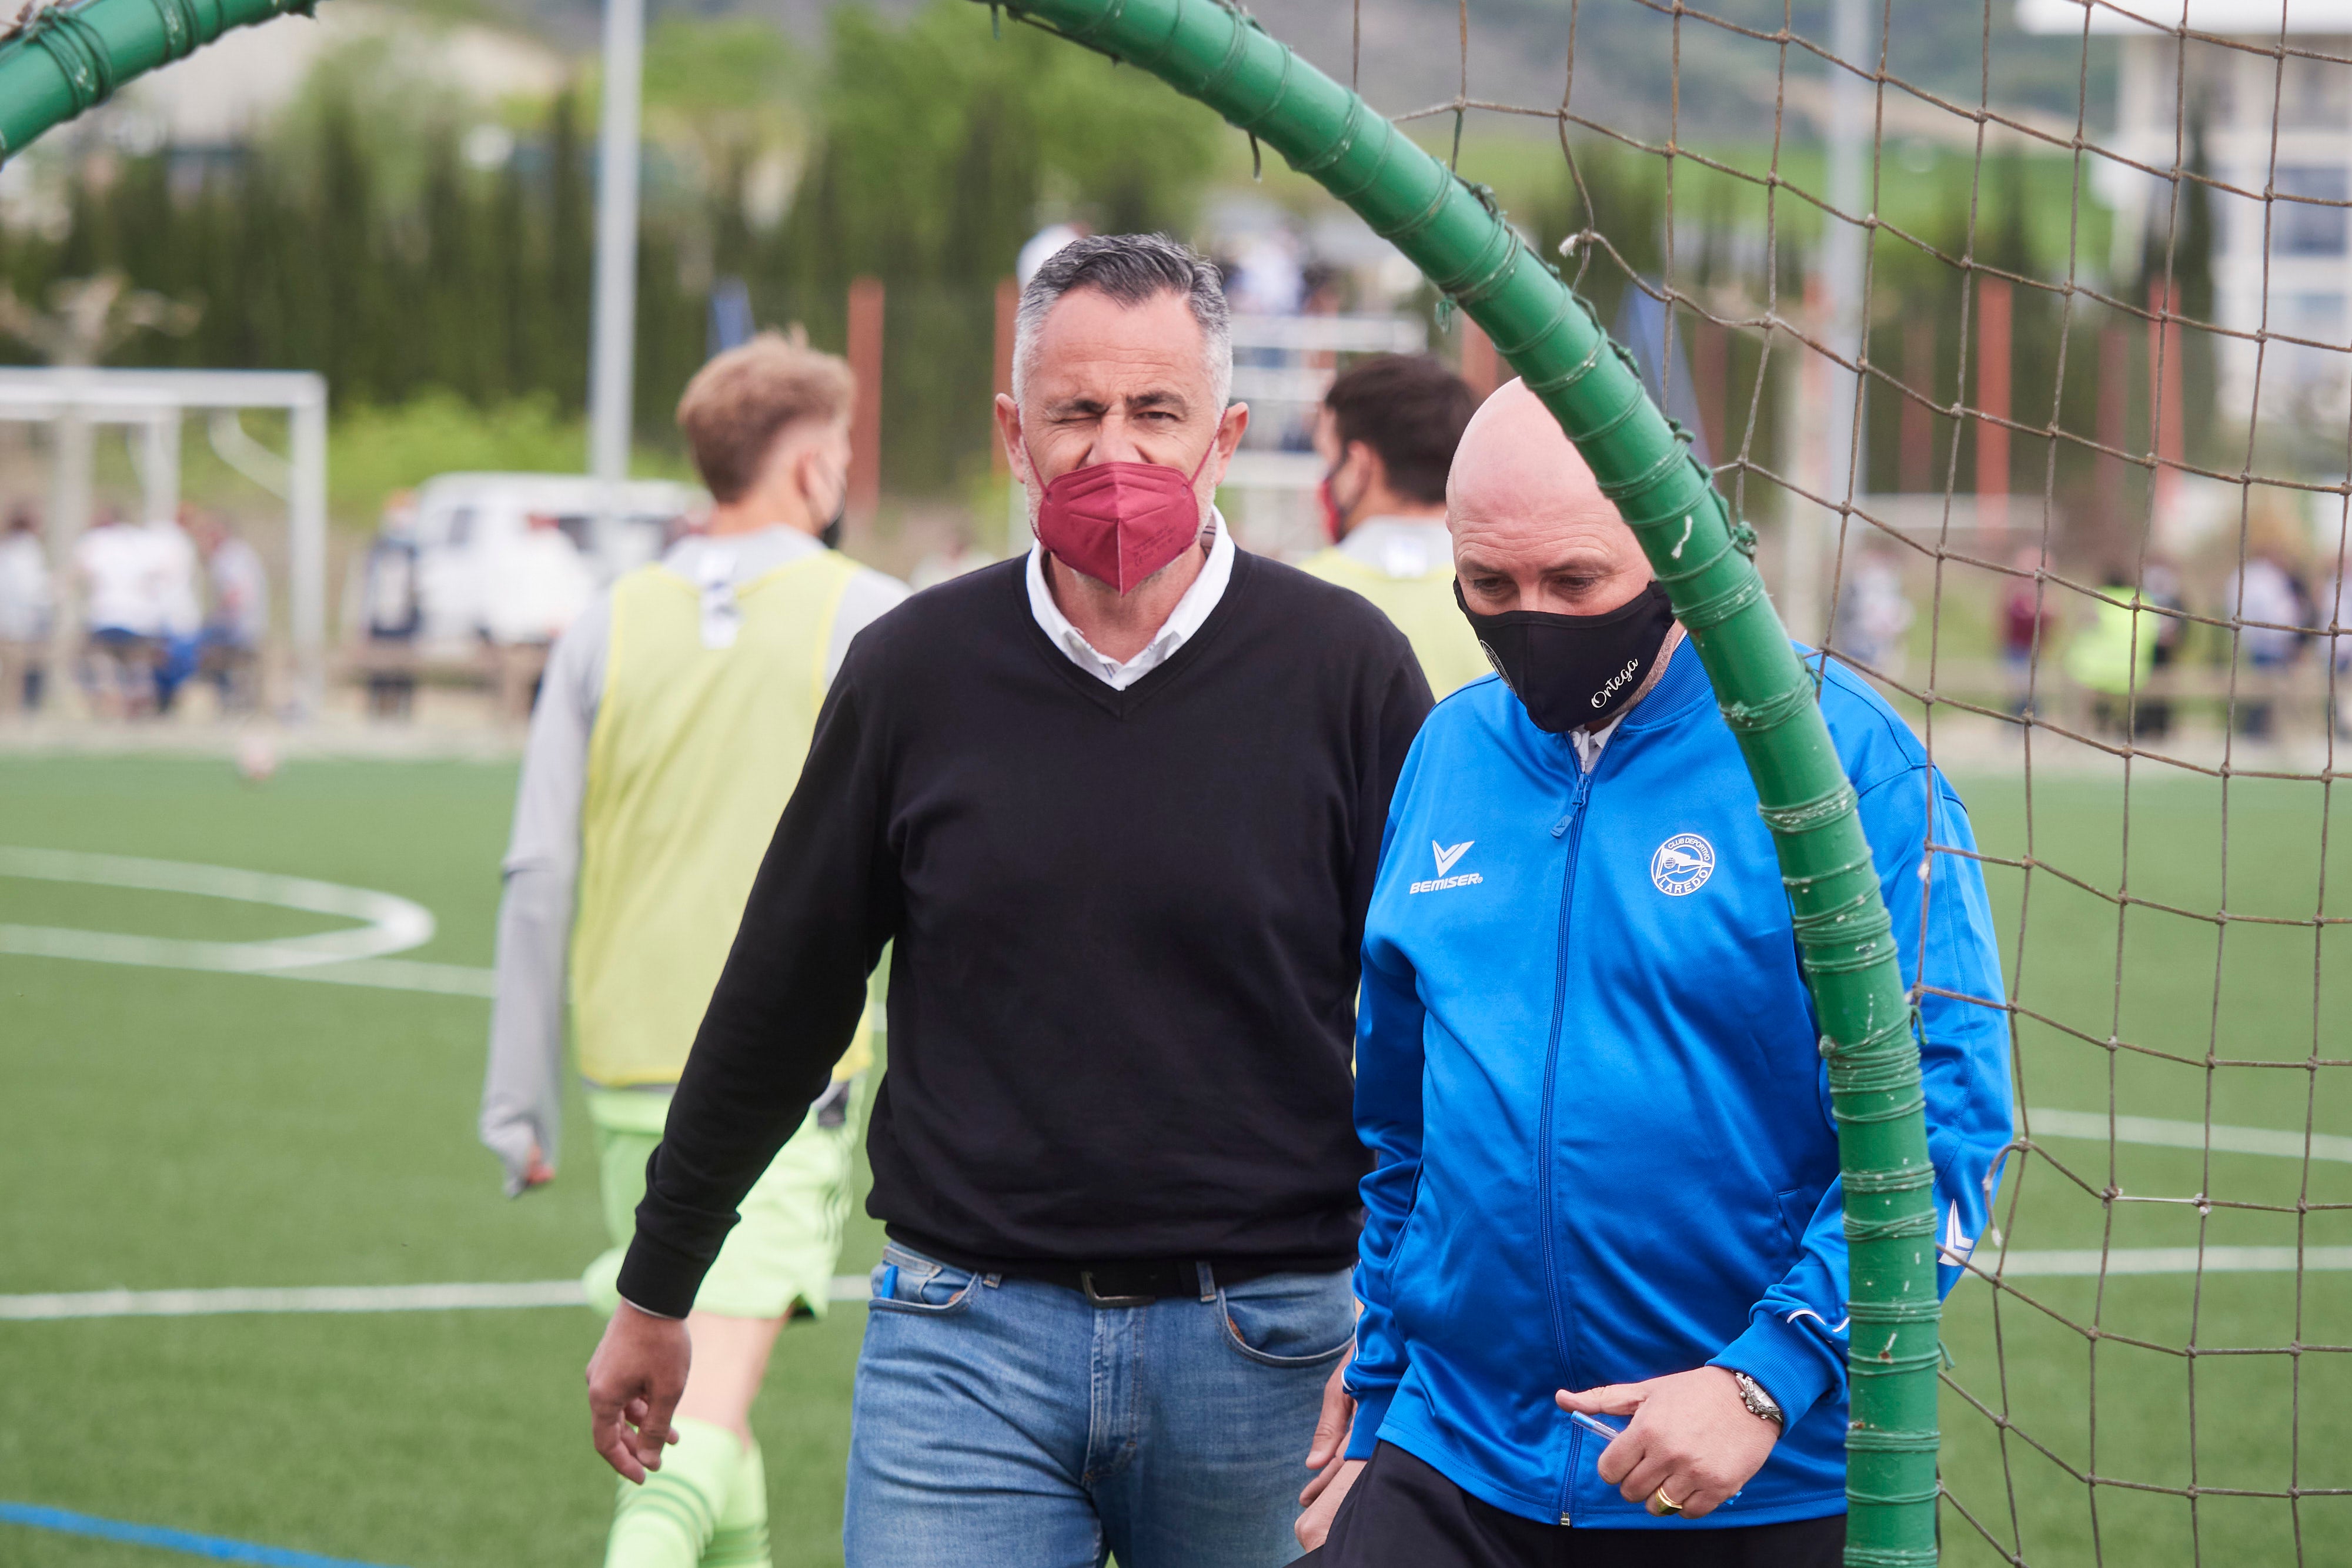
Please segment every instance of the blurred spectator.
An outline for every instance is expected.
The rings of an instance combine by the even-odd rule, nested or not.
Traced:
[[[2239,696],[2237,706],[2240,733],[2253,738],[2266,738],[2273,733],[2274,706],[2264,678],[2289,670],[2302,652],[2314,614],[2307,588],[2299,580],[2284,542],[2268,534],[2258,522],[2250,526],[2250,552],[2242,568],[2231,573],[2222,586],[2221,612],[2236,623],[2236,656],[2258,676],[2254,694]]]
[[[175,518],[155,518],[138,530],[145,536],[150,592],[154,596],[161,645],[154,669],[156,709],[168,713],[182,685],[196,669],[203,615],[197,587],[197,555],[192,539]]]
[[[39,707],[47,643],[52,625],[53,601],[49,574],[38,522],[31,508],[21,505],[12,507],[0,538],[0,716]]]
[[[1343,314],[1346,274],[1342,268],[1327,262],[1315,261],[1307,264],[1303,270],[1304,298],[1299,310],[1302,315],[1329,317]],[[1310,364],[1328,364],[1330,358],[1328,351],[1308,356]]]
[[[2030,708],[2033,673],[2040,653],[2056,624],[2056,613],[2039,575],[2045,570],[2046,558],[2039,547],[2026,546],[2016,551],[2011,562],[2014,575],[2002,601],[2003,659],[2013,688],[2011,712],[2022,717]]]
[[[2118,567],[2103,572],[2101,592],[2106,597],[2092,601],[2093,622],[2070,640],[2064,659],[2066,674],[2094,695],[2093,719],[2095,727],[2120,734],[2130,733],[2134,698],[2154,667],[2157,642],[2156,618],[2137,607],[2141,598],[2129,583],[2129,572]]]
[[[1273,229],[1243,239],[1225,279],[1225,292],[1234,315],[1286,316],[1299,314],[1306,296],[1307,283],[1297,240],[1286,230]]]
[[[412,711],[415,684],[415,642],[422,625],[415,492],[402,489],[388,497],[362,570],[362,601],[368,711],[372,716],[406,718]]]
[[[157,674],[167,636],[164,576],[154,539],[146,529],[128,525],[117,511],[108,507],[75,545],[72,562],[86,626],[83,679],[94,709],[103,716],[122,716],[152,711],[157,698]]]
[[[1905,591],[1899,565],[1881,549],[1865,547],[1857,552],[1839,596],[1833,636],[1838,652],[1851,662],[1887,679],[1900,679],[1905,658],[1904,636],[1915,619],[1915,610]]]
[[[2154,556],[2145,561],[2141,575],[2140,600],[2145,606],[2173,612],[2142,622],[2140,635],[2153,638],[2151,674],[2158,678],[2177,664],[2188,625],[2182,614],[2186,608],[2179,570],[2167,559]],[[2169,734],[2172,708],[2168,697],[2143,694],[2137,699],[2134,711],[2134,734],[2140,737],[2160,738]]]
[[[1335,380],[1317,413],[1313,446],[1327,466],[1319,495],[1332,547],[1301,562],[1302,570],[1358,592],[1381,610],[1411,642],[1433,695],[1441,696],[1488,673],[1487,661],[1456,601],[1451,541],[1445,519],[1445,488],[1454,454],[1476,403],[1469,387],[1449,370],[1427,356],[1379,355],[1363,360]]]
[[[206,569],[212,607],[198,638],[198,673],[216,684],[223,712],[250,712],[257,704],[259,651],[268,631],[268,586],[266,568],[258,553],[213,516],[196,516],[192,532]]]
[[[591,601],[596,585],[588,564],[553,515],[536,513],[530,517],[525,529],[489,550],[484,576],[490,588],[484,616],[484,632],[493,648],[499,706],[503,717],[528,718],[552,643]]]
[[[1043,263],[1077,238],[1085,237],[1091,232],[1089,226],[1081,223],[1055,223],[1044,227],[1022,246],[1016,263],[1016,280],[1024,288]]]

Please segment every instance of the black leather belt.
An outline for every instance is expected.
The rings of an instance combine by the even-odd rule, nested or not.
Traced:
[[[1055,1284],[1080,1293],[1096,1307],[1137,1307],[1165,1298],[1200,1297],[1204,1293],[1202,1269],[1208,1269],[1209,1287],[1237,1284],[1280,1270],[1285,1266],[1240,1262],[1207,1264],[1195,1260],[1131,1260],[1094,1265],[1032,1263],[1007,1271],[1009,1277]]]

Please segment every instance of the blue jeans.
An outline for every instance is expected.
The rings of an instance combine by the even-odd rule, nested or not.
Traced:
[[[845,1527],[846,1568],[1098,1568],[1115,1552],[1121,1568],[1277,1568],[1297,1556],[1292,1527],[1324,1382],[1353,1340],[1349,1273],[1271,1275],[1223,1289],[1203,1271],[1202,1294],[1133,1307],[1097,1307],[1062,1285],[964,1272],[892,1243],[876,1270],[855,1396]]]

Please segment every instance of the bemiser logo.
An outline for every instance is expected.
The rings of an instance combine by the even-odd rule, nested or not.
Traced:
[[[1437,873],[1436,878],[1413,882],[1407,891],[1412,894],[1480,883],[1484,879],[1475,872],[1456,875],[1448,874],[1467,851],[1473,847],[1475,841],[1465,841],[1447,848],[1433,840],[1432,848]]]

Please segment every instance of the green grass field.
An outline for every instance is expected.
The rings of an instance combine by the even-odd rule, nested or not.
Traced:
[[[602,1243],[587,1165],[575,1157],[553,1188],[510,1204],[472,1133],[487,1005],[477,998],[45,958],[0,956],[0,1175],[10,1195],[0,1292],[529,1281],[571,1277]],[[13,1418],[0,1427],[0,1498],[405,1568],[596,1561],[612,1484],[586,1447],[579,1375],[598,1327],[583,1309],[0,1322]],[[2352,1563],[2352,1498],[2197,1500],[2127,1488],[2088,1490],[2028,1444],[2116,1481],[2228,1489],[2352,1488],[2352,1371],[2342,1354],[2225,1355],[2219,1351],[2352,1343],[2352,1271],[2020,1279],[2022,1298],[1965,1283],[1946,1328],[1958,1385],[2012,1419],[2004,1466],[1999,1429],[1948,1392],[1946,1474],[1958,1498],[2032,1564]],[[288,873],[404,895],[435,913],[438,935],[404,959],[488,966],[512,768],[476,764],[298,763],[255,789],[220,761],[0,758],[0,841]],[[2023,1005],[2084,1033],[2176,1053],[2292,1062],[2352,1054],[2352,931],[2202,921],[2134,909],[2119,951],[2114,906],[2037,873],[2018,949],[2022,875],[1996,866],[1990,878]],[[2227,1204],[2352,1204],[2352,1165],[2276,1158],[2117,1145],[2053,1141],[2051,1163],[2014,1164],[2000,1207],[2014,1249],[2176,1247],[2293,1244],[2296,1217]],[[2177,1118],[2233,1125],[2352,1134],[2346,1069],[2203,1067],[2137,1057],[2029,1022],[2022,1032],[2027,1103],[2101,1112]],[[756,1418],[769,1458],[778,1564],[834,1563],[857,1307],[785,1334]],[[0,877],[0,923],[235,941],[291,936],[337,921],[211,898]],[[2227,908],[2307,921],[2320,907],[2318,787],[2238,782],[2231,791]],[[2132,798],[2131,884],[2139,895],[2208,913],[2223,905],[2220,789],[2207,783],[2146,778]],[[2032,850],[2044,863],[2110,888],[2122,863],[2119,789],[2076,777],[2036,784]],[[0,1524],[0,1563],[47,1568],[166,1563],[160,1552]],[[1988,853],[2021,855],[2028,820],[2015,784],[1963,779]],[[2336,810],[2327,915],[2346,915],[2349,817]],[[1949,1562],[2000,1560],[1948,1509]],[[2345,1212],[2307,1215],[2309,1245],[2352,1245]],[[2209,1195],[2221,1207],[2102,1201],[2111,1183],[2131,1197]],[[877,1228],[859,1218],[843,1267],[855,1272],[879,1249]],[[2170,1350],[2087,1338],[2049,1314]]]

